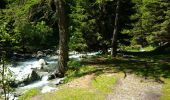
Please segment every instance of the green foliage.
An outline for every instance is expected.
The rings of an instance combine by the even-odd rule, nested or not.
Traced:
[[[107,59],[111,61],[112,59],[113,61],[113,57],[111,55],[107,55]]]
[[[78,70],[82,65],[80,61],[72,60],[68,62],[69,69]]]
[[[2,43],[7,46],[6,44],[15,48],[20,49],[24,44],[26,48],[27,47],[40,48],[48,47],[57,46],[58,38],[58,28],[56,10],[52,1],[48,0],[6,0],[8,1],[1,0],[2,4],[4,4],[0,12],[0,39]],[[131,42],[132,45],[142,45],[142,47],[149,46],[158,46],[159,43],[164,43],[169,41],[170,34],[169,30],[170,24],[170,5],[169,0],[126,0],[121,2],[120,11],[119,32],[118,39],[119,45],[125,44],[127,45]],[[69,24],[70,40],[69,44],[70,50],[82,51],[101,50],[105,52],[109,46],[110,47],[113,30],[114,21],[115,15],[115,8],[116,2],[113,0],[97,0],[93,1],[81,0],[71,0],[73,1],[66,0],[68,8],[66,12],[69,13]],[[132,36],[134,39],[130,40]]]
[[[46,44],[47,40],[48,37],[51,36],[52,30],[50,27],[48,27],[44,21],[38,22],[34,24],[31,23],[26,21],[21,21],[23,22],[20,22],[17,24],[15,30],[17,35],[18,33],[20,37],[19,36],[20,40],[20,43],[23,43],[24,41],[24,46],[26,43],[28,47],[28,45],[35,46],[43,46],[41,45]]]
[[[18,0],[12,1],[14,0],[10,0],[7,5],[6,8],[2,9],[0,13],[0,24],[1,22],[0,31],[0,41],[3,41],[4,45],[5,46],[9,46],[11,49],[11,47],[15,49],[21,49],[22,46],[22,49],[30,47],[38,48],[34,46],[38,46],[40,48],[51,45],[49,41],[53,36],[52,37],[53,30],[51,27],[47,26],[46,22],[42,20],[40,20],[36,22],[30,22],[29,19],[29,13],[32,8],[39,3],[40,3],[40,0],[24,0],[20,1]]]
[[[17,43],[17,41],[15,37],[16,37],[15,33],[14,35],[13,32],[14,31],[10,30],[11,25],[10,24],[6,22],[1,22],[3,23],[0,22],[1,23],[0,30],[0,47],[1,45],[0,49],[3,49],[0,51],[5,50],[9,51],[6,49],[9,49],[13,44]]]
[[[6,57],[4,52],[1,57],[0,55],[0,87],[1,87],[3,91],[4,97],[5,100],[8,100],[9,95],[13,90],[10,86],[11,82],[13,81],[12,76],[12,72],[11,72],[9,68],[8,70],[8,67],[6,65]]]
[[[7,21],[8,22],[2,22],[0,21],[1,24],[0,29],[0,56],[2,53],[1,52],[4,51],[6,51],[8,57],[8,54],[14,50],[16,47],[17,49],[17,45],[15,44],[18,44],[19,40],[18,39],[18,35],[14,33],[14,30],[12,30],[13,26],[12,23]]]
[[[40,93],[40,91],[39,90],[34,88],[34,89],[29,90],[25,92],[22,96],[19,97],[19,100],[30,100],[30,98]]]
[[[103,50],[105,53],[107,49],[111,44],[111,40],[113,31],[113,27],[115,14],[115,4],[116,4],[114,0],[98,0],[94,1],[80,0],[76,0],[72,2],[67,1],[71,4],[70,9],[71,9],[70,14],[70,27],[69,27],[71,35],[70,39],[70,43],[69,45],[71,49],[71,50],[82,51],[89,50],[87,51],[94,50]],[[132,13],[133,12],[132,7],[133,6],[131,0],[126,0],[125,2],[121,2],[120,20],[119,31],[120,34],[119,35],[120,43],[128,44],[127,41],[128,40],[124,41],[125,35],[121,34],[121,31],[124,29],[122,28],[127,29],[132,25],[129,24],[130,20],[129,17]],[[125,8],[126,6],[126,10]]]
[[[169,16],[168,13],[170,9],[170,2],[167,0],[135,0],[133,1],[137,4],[136,5],[134,9],[136,9],[136,13],[132,16],[130,17],[134,20],[137,20],[137,22],[133,24],[133,29],[129,31],[129,35],[130,34],[134,37],[132,43],[133,41],[133,45],[135,44],[139,44],[143,46],[152,45],[154,44],[158,46],[158,43],[164,42],[168,42],[169,40],[169,31],[167,30],[169,26],[169,17],[166,16]]]
[[[81,51],[85,51],[83,50],[87,49],[87,45],[85,40],[83,36],[83,29],[85,26],[86,24],[87,26],[87,22],[84,21],[87,20],[87,13],[84,12],[86,11],[81,2],[83,2],[83,0],[79,0],[79,1],[76,0],[72,3],[74,4],[70,7],[71,13],[69,14],[70,20],[70,25],[69,29],[71,34],[69,45],[70,49],[72,50]]]

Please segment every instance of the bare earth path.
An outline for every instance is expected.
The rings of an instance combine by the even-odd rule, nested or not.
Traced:
[[[125,78],[121,77],[116,84],[113,89],[113,93],[106,95],[106,100],[159,100],[161,95],[161,92],[162,84],[155,82],[152,80],[148,79],[146,80],[142,78],[135,76],[137,75],[131,74],[127,74],[127,77]],[[66,84],[65,83],[65,87],[70,88],[91,88],[91,81],[94,79],[95,75],[96,74],[89,74],[91,75],[86,75],[82,77],[76,79]],[[30,99],[33,100],[42,100],[41,94],[40,96],[36,96]],[[115,74],[113,74],[113,77],[115,77],[117,76],[116,72]],[[112,74],[108,74],[111,75],[112,75]]]
[[[116,86],[115,87],[113,91],[114,91],[113,94],[108,94],[107,98],[105,99],[108,100],[159,100],[161,95],[161,91],[162,85],[158,83],[154,82],[150,80],[145,80],[141,78],[136,76],[137,75],[128,74],[126,78],[122,78],[118,81]]]
[[[91,75],[86,75],[77,79],[74,80],[66,84],[65,86],[69,88],[90,88],[91,86],[91,81],[93,80],[94,76],[94,74],[89,74]]]

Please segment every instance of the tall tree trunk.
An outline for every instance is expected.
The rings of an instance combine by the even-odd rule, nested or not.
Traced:
[[[53,0],[55,1],[57,16],[58,14],[58,19],[59,35],[59,55],[58,64],[58,68],[55,73],[60,77],[64,76],[65,72],[67,68],[68,56],[68,35],[69,37],[67,22],[66,8],[65,10],[66,3],[65,0]]]
[[[116,8],[116,12],[115,21],[113,34],[112,41],[112,45],[111,43],[112,46],[111,51],[111,55],[115,57],[117,53],[117,40],[118,28],[119,14],[120,0],[117,0]]]

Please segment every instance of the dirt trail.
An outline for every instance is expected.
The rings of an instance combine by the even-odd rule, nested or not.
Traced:
[[[136,75],[131,74],[127,74],[127,77],[125,78],[121,77],[118,81],[116,85],[114,85],[113,91],[114,92],[107,95],[106,96],[106,100],[159,100],[161,95],[161,92],[162,84],[155,82],[154,81],[149,79],[147,80],[144,79],[136,76]],[[89,74],[91,75],[86,75],[76,79],[66,84],[65,83],[65,87],[72,88],[91,88],[91,83],[95,76],[95,74]],[[42,100],[38,98],[43,98],[40,96],[36,96],[31,99],[32,100]],[[117,77],[117,74],[119,77],[119,74],[115,73],[113,74],[109,74],[107,75],[112,75],[113,77]]]
[[[96,74],[89,74],[91,75],[86,75],[82,77],[76,79],[66,84],[65,86],[71,88],[90,88],[91,86],[91,82],[95,75]]]
[[[107,98],[105,99],[108,100],[159,100],[161,95],[161,92],[162,84],[157,83],[150,80],[145,80],[141,78],[136,76],[137,75],[130,75],[128,74],[126,78],[122,78],[118,81],[116,86],[115,87],[113,91],[114,91],[113,94],[108,94]]]

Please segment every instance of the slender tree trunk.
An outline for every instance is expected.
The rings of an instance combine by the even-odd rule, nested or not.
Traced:
[[[117,0],[116,8],[116,12],[115,21],[113,34],[112,41],[112,45],[111,43],[112,46],[111,51],[111,55],[115,57],[117,53],[117,40],[118,28],[119,14],[120,0]]]
[[[56,5],[56,11],[58,16],[58,20],[59,34],[59,53],[58,66],[58,70],[56,71],[56,75],[57,73],[61,74],[58,76],[64,76],[65,72],[67,68],[68,56],[68,35],[69,37],[67,22],[67,18],[65,6],[66,6],[65,1],[66,0],[54,0]]]
[[[2,64],[2,70],[1,74],[2,78],[2,86],[4,94],[4,100],[7,100],[7,93],[5,79],[5,67],[4,63],[5,65],[4,61],[4,57],[1,58]]]

